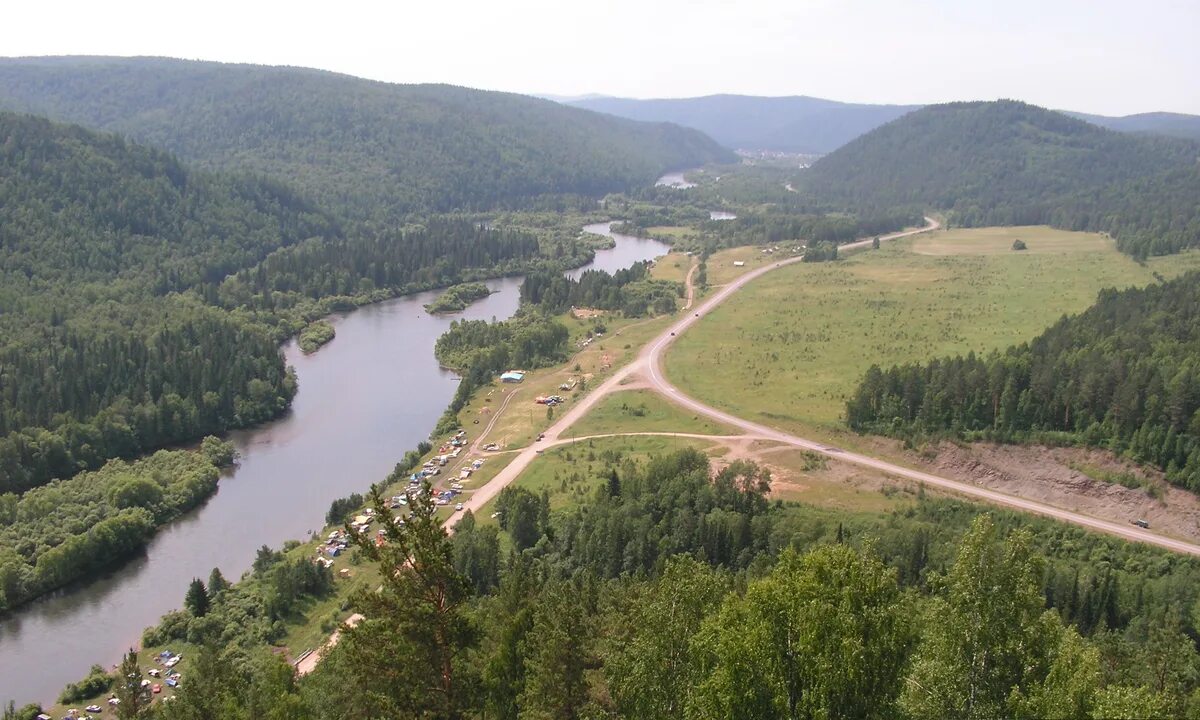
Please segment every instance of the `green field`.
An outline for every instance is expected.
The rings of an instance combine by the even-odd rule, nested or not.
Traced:
[[[586,415],[567,430],[566,436],[583,436],[613,433],[650,432],[677,432],[716,435],[741,434],[735,430],[702,416],[687,412],[653,392],[641,390],[629,390],[615,393],[603,399]]]
[[[619,463],[627,459],[638,462],[651,456],[664,454],[686,447],[696,447],[707,451],[713,443],[696,439],[659,436],[627,436],[586,440],[549,449],[525,469],[514,481],[510,487],[521,487],[540,495],[544,488],[549,494],[551,510],[557,510],[572,506],[591,494],[607,477],[607,471],[615,459]],[[483,524],[495,523],[492,517],[495,500],[484,506],[477,515],[477,520]]]
[[[679,252],[671,252],[657,260],[651,272],[652,278],[684,283],[689,270],[695,261],[693,257]]]
[[[1116,251],[1113,241],[1100,235],[1059,231],[1039,226],[943,231],[883,245],[881,250],[861,252],[835,263],[793,265],[771,273],[749,285],[677,340],[666,358],[666,372],[679,387],[713,405],[766,424],[792,430],[839,427],[846,398],[873,362],[883,366],[973,350],[980,353],[1028,340],[1062,316],[1090,307],[1100,289],[1153,283],[1156,273],[1169,277],[1200,266],[1200,252],[1156,259],[1142,266]],[[1022,239],[1030,249],[1018,253],[1010,248],[1014,239]]]

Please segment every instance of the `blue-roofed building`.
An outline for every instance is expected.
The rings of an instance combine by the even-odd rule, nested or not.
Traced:
[[[523,381],[525,373],[520,371],[511,370],[504,373],[500,377],[501,381],[507,383],[519,383]]]

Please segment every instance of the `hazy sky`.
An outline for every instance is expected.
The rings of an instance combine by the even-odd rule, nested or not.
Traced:
[[[1200,114],[1200,0],[619,0],[579,2],[572,0],[289,1],[223,0],[183,3],[160,0],[48,0],[6,3],[0,34],[0,53],[11,56],[65,54],[146,55],[315,67],[394,82],[445,82],[481,88],[566,95],[593,93],[638,97],[681,97],[722,92],[773,95],[805,94],[846,101],[912,103],[1009,97],[1057,108],[1111,114],[1167,110]]]

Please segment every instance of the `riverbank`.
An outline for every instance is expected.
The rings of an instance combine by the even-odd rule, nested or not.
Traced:
[[[252,565],[258,547],[277,546],[288,538],[306,538],[323,525],[329,501],[364,489],[371,479],[387,477],[401,452],[425,439],[459,386],[458,376],[437,365],[431,347],[452,321],[423,311],[437,293],[425,292],[329,316],[339,339],[315,354],[305,356],[294,339],[283,347],[287,363],[295,368],[301,388],[288,414],[262,427],[233,433],[230,438],[243,457],[240,466],[202,508],[169,524],[137,558],[87,584],[86,589],[52,596],[30,605],[10,622],[0,623],[0,699],[53,698],[64,685],[84,677],[93,661],[109,666],[137,641],[146,623],[179,606],[188,583],[193,577],[206,577],[214,566],[233,579]],[[509,318],[518,306],[520,277],[488,280],[489,296],[468,307],[458,319]],[[597,264],[626,266],[666,251],[665,246],[616,242],[614,248],[595,252]]]
[[[211,436],[196,450],[162,450],[135,461],[112,460],[99,470],[83,473],[30,490],[21,496],[5,496],[0,515],[0,618],[56,590],[82,583],[89,575],[111,569],[143,551],[156,533],[170,522],[205,502],[216,490],[220,469],[233,463],[234,448]]]

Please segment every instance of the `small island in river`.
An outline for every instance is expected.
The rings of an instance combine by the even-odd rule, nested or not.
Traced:
[[[317,320],[306,326],[299,334],[298,343],[302,351],[306,354],[311,354],[335,338],[336,333],[332,324],[327,320]]]
[[[456,312],[462,311],[473,302],[488,296],[491,292],[485,284],[480,282],[470,282],[455,285],[448,288],[432,302],[424,306],[427,311],[434,314]]]

